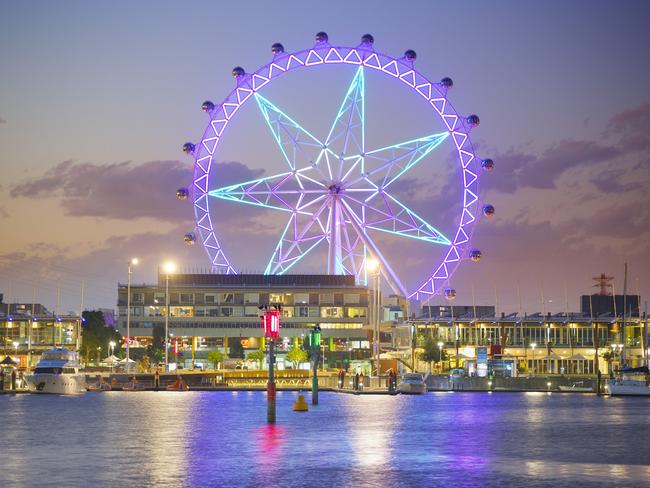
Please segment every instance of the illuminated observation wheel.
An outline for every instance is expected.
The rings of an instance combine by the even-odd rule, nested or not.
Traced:
[[[177,190],[178,200],[193,199],[197,231],[185,234],[185,243],[201,242],[216,273],[237,274],[217,237],[210,212],[211,199],[217,199],[272,209],[286,214],[287,220],[265,270],[265,274],[284,274],[319,245],[327,246],[327,273],[354,275],[358,283],[367,284],[367,261],[372,258],[378,262],[381,274],[396,294],[424,301],[441,292],[450,300],[457,294],[448,282],[460,262],[466,259],[478,262],[482,252],[470,246],[473,225],[481,214],[488,217],[494,215],[494,206],[479,202],[478,183],[481,172],[493,169],[493,160],[476,158],[469,134],[480,122],[476,115],[460,116],[446,97],[453,81],[447,77],[434,84],[415,69],[416,52],[409,50],[399,59],[374,51],[372,36],[365,34],[357,47],[331,46],[327,34],[320,32],[313,48],[289,53],[278,43],[272,46],[273,60],[251,74],[238,67],[232,70],[237,86],[218,106],[206,100],[202,107],[211,119],[199,143],[186,143],[182,149],[195,159],[193,186]],[[365,70],[372,70],[390,77],[414,90],[441,121],[441,131],[379,147],[367,147],[365,133]],[[297,117],[285,113],[260,93],[266,85],[287,73],[296,70],[321,67],[330,64],[348,65],[354,68],[352,79],[327,134],[313,134],[297,122]],[[446,235],[413,211],[395,195],[391,186],[422,161],[445,140],[452,141],[461,178],[462,201],[454,232]],[[273,175],[222,187],[211,182],[211,169],[227,127],[246,102],[256,103],[279,149],[278,156],[286,162],[286,170]],[[378,232],[444,247],[444,251],[427,278],[414,289],[408,290],[373,238]]]

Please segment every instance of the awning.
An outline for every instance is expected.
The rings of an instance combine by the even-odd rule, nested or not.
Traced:
[[[103,363],[108,364],[116,364],[120,362],[119,358],[113,355],[110,355],[102,360]]]
[[[18,362],[13,360],[11,357],[7,356],[0,362],[1,365],[10,365],[14,366],[14,365],[18,364]]]
[[[120,365],[121,364],[126,364],[128,362],[129,363],[133,363],[137,362],[129,358],[127,362],[127,357],[123,359],[118,361]]]

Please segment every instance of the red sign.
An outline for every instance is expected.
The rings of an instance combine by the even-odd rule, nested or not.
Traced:
[[[276,339],[279,337],[280,325],[280,311],[276,310],[271,310],[263,312],[262,322],[265,337],[272,339]]]

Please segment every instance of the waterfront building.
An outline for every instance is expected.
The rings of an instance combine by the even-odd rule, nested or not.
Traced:
[[[169,280],[169,328],[171,349],[176,359],[186,368],[194,363],[205,364],[208,352],[217,349],[234,356],[265,347],[259,316],[259,305],[282,305],[281,349],[286,350],[293,344],[298,344],[312,328],[320,325],[327,363],[339,365],[368,356],[369,324],[369,297],[367,288],[356,284],[353,276],[309,275],[271,275],[251,274],[229,275],[194,273],[168,275],[160,273],[156,284],[131,285],[130,331],[132,357],[137,358],[153,340],[154,328],[164,326],[166,309],[166,281]],[[127,336],[127,284],[118,284],[119,332]]]
[[[406,360],[411,361],[414,334],[421,337],[431,335],[446,352],[452,366],[457,365],[471,371],[476,368],[478,347],[485,347],[490,361],[509,361],[516,370],[512,373],[595,374],[598,369],[604,374],[622,366],[622,358],[628,366],[641,366],[648,362],[647,320],[643,317],[627,317],[625,325],[626,333],[622,335],[623,321],[620,316],[600,316],[592,318],[589,314],[577,313],[544,314],[539,313],[520,315],[516,313],[498,316],[480,316],[469,313],[462,316],[432,317],[426,315],[394,327],[393,346],[398,352],[392,353]]]
[[[57,346],[78,349],[80,344],[81,332],[81,318],[73,314],[54,314],[41,304],[13,303],[0,303],[0,353],[10,356],[19,362],[19,367],[33,367],[39,360],[42,352]]]

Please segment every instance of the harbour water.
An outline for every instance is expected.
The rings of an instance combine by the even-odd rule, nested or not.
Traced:
[[[432,393],[420,396],[359,396],[322,392],[319,405],[302,414],[291,411],[297,392],[278,392],[277,425],[266,425],[266,398],[263,392],[189,392],[89,393],[79,397],[24,395],[0,395],[2,418],[2,444],[0,459],[0,486],[57,486],[258,487],[263,486],[306,487],[525,486],[530,487],[599,486],[650,487],[650,398],[599,398],[592,395],[531,393]]]

